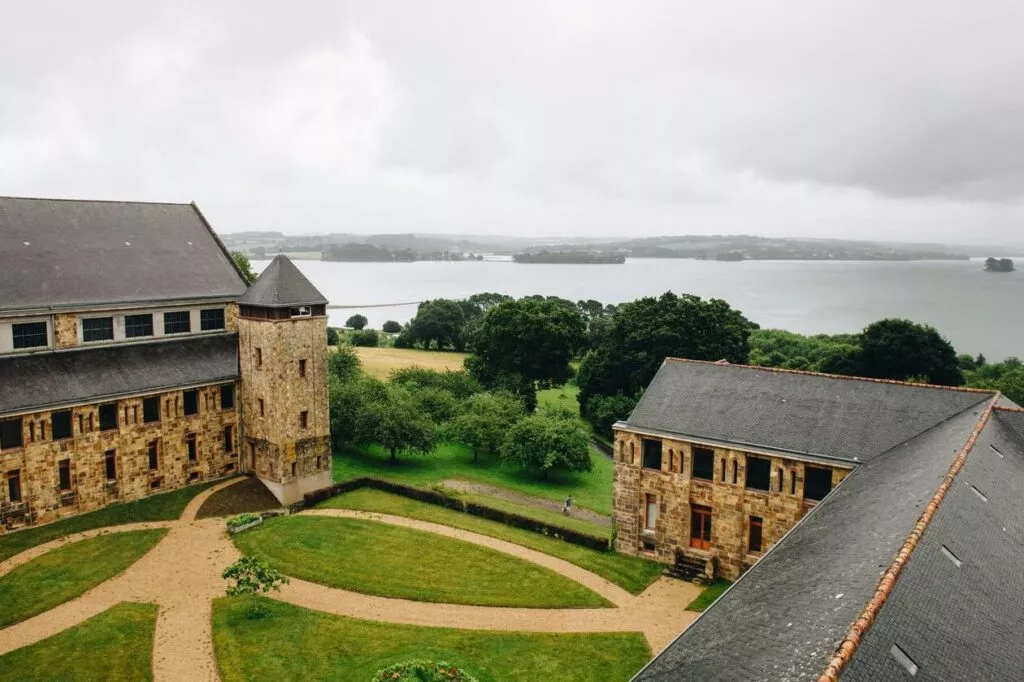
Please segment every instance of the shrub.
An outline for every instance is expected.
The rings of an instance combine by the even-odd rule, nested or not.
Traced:
[[[371,682],[476,682],[475,678],[459,668],[444,661],[430,661],[423,660],[402,663],[393,665],[378,671]]]
[[[264,610],[261,606],[257,598],[260,593],[268,593],[273,590],[279,591],[280,585],[289,583],[289,579],[278,571],[256,557],[248,556],[243,556],[224,570],[222,577],[226,580],[233,580],[234,584],[229,585],[226,590],[227,596],[251,595],[252,599],[246,614],[251,619],[259,618],[264,614]]]
[[[243,513],[228,519],[227,523],[228,529],[234,529],[256,521],[262,518],[259,514],[253,513]]]
[[[336,346],[340,344],[340,339],[339,334],[337,329],[328,326],[327,331],[327,344],[330,346]]]
[[[329,375],[335,377],[344,382],[348,382],[359,378],[361,371],[361,364],[358,356],[350,345],[346,344],[340,344],[334,351],[329,353],[328,358],[328,365]]]
[[[383,324],[382,329],[385,332],[391,334],[396,334],[402,332],[402,325],[396,321],[392,320],[388,320]]]
[[[377,330],[364,330],[355,330],[349,334],[350,341],[353,346],[368,347],[376,347],[379,343],[379,336]]]

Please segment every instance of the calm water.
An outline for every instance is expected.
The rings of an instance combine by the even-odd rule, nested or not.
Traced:
[[[390,264],[295,261],[299,268],[334,304],[352,307],[330,310],[331,324],[340,327],[351,314],[362,313],[376,329],[388,318],[404,323],[415,315],[416,305],[365,307],[378,304],[414,302],[434,298],[462,298],[478,292],[492,291],[517,296],[534,294],[557,295],[571,300],[594,299],[607,303],[618,303],[670,291],[724,299],[762,327],[781,328],[805,334],[853,332],[882,317],[904,317],[935,326],[962,352],[983,353],[992,360],[1014,355],[1024,357],[1024,270],[1007,274],[984,273],[981,261],[957,262],[856,262],[748,261],[733,263],[688,260],[632,259],[621,265],[524,265],[498,261],[446,263],[428,262]],[[254,268],[261,271],[267,261],[254,261]]]

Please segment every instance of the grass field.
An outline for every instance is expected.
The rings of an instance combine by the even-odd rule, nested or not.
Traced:
[[[22,621],[81,595],[93,587],[122,572],[152,548],[167,532],[166,528],[103,535],[74,543],[47,553],[14,569],[0,578],[0,628]]]
[[[65,536],[91,529],[134,522],[172,520],[179,518],[187,504],[200,492],[220,481],[200,484],[126,503],[113,505],[91,512],[35,528],[23,530],[0,537],[0,561],[40,544]]]
[[[731,581],[723,579],[718,579],[705,588],[703,592],[686,608],[690,611],[702,612],[714,603],[714,601],[732,585]]]
[[[415,485],[431,485],[447,479],[458,478],[478,481],[530,495],[560,502],[571,493],[575,505],[605,515],[612,515],[613,462],[599,453],[592,453],[593,470],[585,473],[552,472],[547,480],[543,480],[534,473],[504,466],[492,455],[481,454],[478,462],[474,463],[471,452],[459,444],[443,443],[429,455],[401,455],[399,464],[393,465],[388,462],[388,453],[376,446],[363,450],[348,450],[334,455],[334,480],[341,481],[364,476],[373,476]]]
[[[370,680],[379,668],[413,659],[440,659],[458,665],[482,682],[520,682],[524,680],[556,680],[560,682],[625,682],[646,663],[651,653],[640,633],[582,634],[552,634],[491,632],[420,627],[367,621],[316,612],[274,600],[261,599],[269,614],[257,620],[246,619],[247,599],[222,598],[214,601],[213,614],[214,644],[222,679],[226,682],[260,679],[273,680]]]
[[[608,538],[611,532],[611,528],[594,523],[559,512],[515,502],[497,496],[481,493],[452,493],[457,497],[465,501],[474,503],[531,518],[552,525],[588,534],[593,536]]]
[[[376,348],[354,347],[364,371],[371,376],[382,379],[386,379],[394,369],[414,366],[441,371],[448,370],[463,370],[463,362],[468,355],[464,353],[433,351],[428,351],[417,349],[401,349],[380,347]]]
[[[479,517],[380,491],[365,488],[329,499],[318,506],[328,508],[345,508],[404,516],[464,529],[501,539],[552,555],[591,571],[635,594],[640,594],[664,571],[662,565],[641,558],[593,550]]]
[[[580,388],[572,383],[561,386],[543,390],[537,392],[538,406],[550,409],[567,409],[579,415],[580,407],[578,397]],[[612,447],[613,443],[606,435],[596,432],[591,428],[592,437]]]
[[[356,519],[292,516],[269,520],[257,528],[236,535],[234,541],[242,552],[263,558],[287,575],[322,584],[368,594],[440,603],[546,608],[594,608],[611,606],[604,598],[579,584],[548,569],[488,548],[423,531]]]
[[[153,636],[158,609],[157,605],[124,602],[78,625],[30,646],[12,652],[0,657],[0,679],[11,682],[87,681],[102,680],[109,682],[134,682],[152,679],[152,658]]]

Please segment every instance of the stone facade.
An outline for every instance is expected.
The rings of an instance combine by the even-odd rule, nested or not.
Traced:
[[[849,472],[848,468],[713,445],[642,434],[617,427],[614,457],[614,514],[617,527],[616,550],[627,554],[642,555],[667,563],[674,563],[684,555],[706,561],[710,573],[734,580],[786,533],[816,502],[805,498],[806,467],[831,470],[831,486],[835,487]],[[769,461],[768,491],[747,488],[748,457]],[[711,480],[693,476],[694,447],[714,452]],[[644,439],[662,443],[660,465],[657,469],[644,467]],[[760,519],[761,547],[758,552],[751,549],[751,526]],[[710,538],[692,527],[703,523],[698,515],[710,509]],[[648,523],[648,504],[655,504],[654,524]]]
[[[0,472],[5,478],[0,495],[0,525],[12,526],[27,523],[44,523],[118,502],[136,500],[149,495],[232,474],[239,468],[237,383],[190,387],[198,392],[198,414],[185,416],[183,390],[126,398],[105,405],[116,404],[116,427],[101,431],[100,404],[81,405],[59,410],[21,415],[23,447],[0,451]],[[70,411],[71,437],[54,440],[53,414]],[[144,422],[143,398],[158,397],[160,405],[160,420],[149,423]],[[12,503],[7,477],[18,476],[22,503]],[[225,408],[221,401],[223,385],[235,397],[232,404]],[[108,476],[107,453],[113,454],[113,479]],[[156,467],[150,467],[150,445],[156,446]],[[61,466],[66,466],[66,488],[61,488]],[[194,440],[194,457],[190,457],[190,442]]]
[[[332,468],[327,388],[327,369],[326,316],[276,319],[251,319],[244,316],[238,320],[240,365],[242,374],[241,403],[243,417],[244,468],[258,476],[283,504],[298,501],[304,493],[330,485]]]
[[[63,313],[54,315],[53,319],[54,341],[55,348],[62,349],[73,347],[78,345],[78,326],[77,316],[72,313]]]

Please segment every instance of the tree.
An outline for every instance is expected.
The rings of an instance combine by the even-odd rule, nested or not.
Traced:
[[[250,618],[258,618],[264,614],[257,597],[261,593],[268,593],[272,591],[279,591],[280,585],[289,583],[289,579],[278,571],[256,557],[248,556],[243,556],[225,569],[221,576],[226,580],[233,580],[234,584],[230,584],[226,589],[227,596],[251,595],[251,602],[246,614]]]
[[[465,349],[464,327],[466,319],[463,307],[458,301],[447,299],[436,299],[419,304],[416,317],[409,324],[409,339],[412,344],[420,344],[423,348],[428,349],[435,344],[438,349],[450,348],[460,352]]]
[[[577,350],[581,347],[584,331],[584,322],[575,304],[556,298],[527,297],[522,299],[500,303],[486,313],[473,341],[474,354],[467,362],[467,368],[485,386],[495,386],[508,377],[518,377],[528,385],[548,386],[563,383],[574,375],[570,364]]]
[[[398,451],[426,454],[433,450],[437,443],[437,431],[435,425],[418,407],[409,391],[402,386],[388,385],[380,396],[375,399],[368,399],[361,405],[355,420],[355,436],[358,443],[365,444],[378,443],[388,451],[392,463],[398,463]]]
[[[960,370],[956,353],[952,345],[932,327],[901,319],[884,319],[867,326],[861,335],[861,349],[856,358],[858,374],[866,377],[905,380],[913,377],[923,379],[932,384],[957,386],[964,384],[964,378]]]
[[[457,371],[453,370],[440,371],[416,366],[410,366],[392,370],[388,381],[398,385],[439,388],[450,393],[458,400],[464,400],[477,393],[483,391],[483,387],[464,370]]]
[[[975,359],[975,368],[964,372],[967,385],[973,388],[980,388],[1000,391],[1008,398],[1019,405],[1024,405],[1024,362],[1015,357],[1007,358],[1004,362],[989,364],[981,356],[980,361]]]
[[[361,329],[350,332],[348,336],[351,344],[358,347],[377,347],[379,344],[379,336],[377,331],[372,329]]]
[[[346,327],[356,330],[362,330],[368,323],[368,319],[364,316],[360,314],[349,316],[345,324]]]
[[[372,402],[386,400],[386,387],[384,383],[376,379],[361,374],[347,380],[342,380],[333,374],[329,377],[328,390],[330,429],[332,444],[337,449],[342,449],[348,446],[367,444],[373,440],[368,439],[358,430],[361,424],[360,417],[366,405]]]
[[[540,413],[525,417],[509,428],[500,450],[500,455],[503,462],[509,465],[540,472],[543,479],[547,479],[549,472],[553,470],[575,471],[590,471],[593,465],[590,456],[589,439],[586,428],[580,420],[568,414],[556,413]]]
[[[328,326],[327,331],[327,342],[328,346],[336,346],[340,344],[340,338],[337,329]]]
[[[392,320],[389,320],[383,323],[382,330],[383,331],[390,334],[396,334],[402,332],[402,325],[396,321]]]
[[[343,381],[350,381],[359,377],[362,371],[359,358],[352,346],[345,344],[341,344],[328,354],[328,370],[329,374]]]
[[[750,334],[749,343],[750,347],[749,362],[753,365],[848,375],[856,374],[855,356],[860,350],[860,340],[858,335],[823,335],[805,336],[788,331],[772,329],[757,329]]]
[[[412,384],[409,389],[417,408],[426,415],[436,424],[442,424],[452,419],[458,411],[458,403],[452,393],[439,387],[422,387]]]
[[[247,256],[243,253],[239,251],[234,251],[230,253],[235,265],[242,275],[248,285],[254,282],[257,277],[253,270],[250,262]]]
[[[591,398],[586,405],[586,418],[592,424],[596,431],[609,438],[613,438],[613,424],[628,417],[638,402],[637,398],[619,394],[612,396],[604,396],[598,395]]]
[[[493,453],[497,452],[510,428],[525,416],[524,407],[521,401],[512,394],[504,392],[480,393],[472,396],[465,403],[462,410],[447,424],[444,433],[445,438],[466,445],[473,452],[473,461],[477,463],[479,452]]]
[[[693,295],[676,295],[669,292],[657,298],[648,297],[620,305],[611,318],[611,326],[601,344],[583,357],[577,375],[581,404],[586,409],[587,401],[594,396],[635,395],[646,387],[667,356],[716,361],[724,359],[732,363],[746,363],[748,359],[748,336],[756,326],[722,300],[714,299],[705,300]]]

